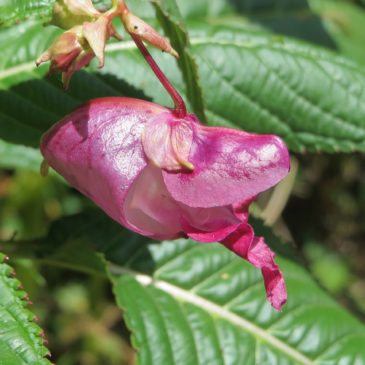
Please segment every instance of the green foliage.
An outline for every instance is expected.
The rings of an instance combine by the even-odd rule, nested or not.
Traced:
[[[0,26],[9,26],[13,24],[24,20],[30,17],[34,16],[41,19],[46,19],[51,17],[52,6],[53,0],[39,0],[35,1],[19,0],[2,0],[0,3]]]
[[[16,242],[4,246],[11,252],[30,255],[35,261],[55,267],[62,267],[99,277],[111,276],[116,300],[123,311],[141,365],[180,364],[230,364],[234,365],[311,364],[365,365],[365,330],[363,325],[333,300],[311,278],[301,263],[288,254],[289,249],[276,239],[269,230],[256,222],[255,230],[273,244],[286,278],[290,299],[282,313],[275,312],[266,301],[260,272],[216,244],[200,245],[188,240],[156,243],[126,231],[101,213],[93,210],[57,221],[45,237],[31,242]],[[171,81],[188,101],[190,109],[210,124],[239,128],[258,133],[274,133],[283,137],[293,152],[365,152],[365,71],[361,66],[325,49],[270,33],[242,18],[242,14],[282,33],[300,36],[315,28],[316,43],[332,44],[325,33],[318,33],[318,20],[309,9],[306,1],[154,0],[153,4],[160,24],[182,57],[177,63],[168,55],[152,50],[154,56]],[[95,97],[123,95],[151,100],[164,105],[172,104],[130,39],[108,45],[105,68],[98,70],[94,62],[87,71],[78,72],[72,79],[70,89],[64,93],[58,77],[44,78],[48,66],[35,67],[34,61],[60,33],[56,28],[42,26],[51,16],[52,0],[0,0],[0,47],[2,54],[0,61],[0,168],[37,171],[42,160],[37,148],[42,134],[54,123],[81,103]],[[0,365],[48,364],[39,328],[32,322],[33,316],[25,307],[23,291],[18,288],[19,282],[10,276],[11,270],[0,257]],[[324,18],[343,53],[360,62],[364,60],[361,47],[363,43],[362,24],[364,13],[351,4],[322,0],[311,0],[312,7]],[[48,187],[37,180],[33,191],[30,176],[21,173],[12,178],[17,181],[20,204],[13,204],[19,212],[25,206],[28,224],[40,232],[46,231],[50,220],[83,209],[81,201],[69,208],[61,207],[56,214],[42,219],[41,227],[34,224],[31,218],[43,217],[43,202],[35,202]],[[350,274],[341,259],[334,255],[324,260],[312,257],[312,269],[323,285],[336,293],[344,291],[350,280]],[[132,0],[127,2],[138,16],[154,17],[153,6],[141,0]],[[99,8],[107,8],[111,1],[94,1]],[[73,303],[61,299],[63,293],[58,299],[63,306]],[[310,20],[305,27],[301,19]]]
[[[0,361],[1,365],[25,365],[34,364],[45,365],[51,363],[44,358],[49,353],[43,343],[42,330],[34,322],[34,316],[26,307],[26,293],[21,289],[21,285],[19,281],[13,277],[14,272],[12,268],[4,262],[5,256],[0,253],[0,352],[1,356]]]
[[[111,263],[109,269],[114,282],[114,292],[132,333],[132,342],[138,353],[139,364],[235,364],[335,364],[346,358],[344,364],[365,364],[365,351],[362,344],[365,340],[365,328],[324,293],[295,259],[287,253],[291,251],[258,222],[254,222],[256,233],[265,235],[268,242],[276,247],[279,262],[286,279],[290,300],[281,313],[275,312],[266,300],[260,271],[232,254],[219,244],[199,244],[183,239],[171,242],[155,243],[124,229],[99,212],[92,210],[86,213],[61,220],[52,227],[49,235],[37,249],[38,256],[50,264],[54,261],[66,265],[71,262],[75,270],[79,268],[72,255],[63,255],[63,260],[59,261],[60,253],[67,247],[74,245],[74,252],[86,251],[91,252],[91,248],[103,253]],[[83,270],[84,264],[80,263],[79,269]]]
[[[265,34],[250,34],[232,30],[227,38],[227,29],[215,28],[208,37],[195,42],[194,53],[198,62],[204,95],[207,101],[207,114],[211,122],[236,126],[255,132],[266,133],[270,131],[282,136],[294,151],[323,151],[332,152],[357,150],[364,151],[364,109],[360,101],[364,96],[364,88],[365,74],[363,69],[340,58],[329,52],[293,41],[278,38]]]

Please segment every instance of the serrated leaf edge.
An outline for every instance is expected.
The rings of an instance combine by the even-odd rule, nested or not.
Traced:
[[[25,330],[29,337],[34,343],[33,349],[37,354],[37,356],[41,357],[43,362],[46,364],[50,363],[47,358],[50,354],[49,350],[45,346],[45,339],[43,330],[35,322],[35,315],[26,307],[31,303],[26,292],[21,288],[21,284],[15,276],[15,272],[13,268],[6,263],[7,258],[4,254],[0,254],[0,263],[4,268],[4,277],[8,278],[11,285],[9,283],[5,283],[10,291],[12,291],[16,302],[23,308],[25,317],[29,325],[33,327],[33,331]],[[19,321],[19,318],[14,318],[21,324],[24,328],[24,323]],[[4,307],[4,310],[9,310]],[[11,311],[8,313],[12,315]],[[18,287],[18,289],[14,288]]]

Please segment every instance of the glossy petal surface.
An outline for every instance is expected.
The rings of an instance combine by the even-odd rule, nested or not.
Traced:
[[[221,128],[212,128],[195,125],[196,130],[190,154],[189,160],[194,166],[194,171],[188,174],[183,172],[175,174],[164,173],[164,178],[167,188],[175,199],[190,206],[199,207],[207,207],[227,205],[249,199],[274,185],[287,175],[289,168],[289,156],[286,146],[278,137],[270,135],[255,135],[236,130]]]
[[[125,98],[106,98],[90,102],[66,117],[52,128],[43,138],[41,148],[43,154],[50,165],[63,176],[69,183],[91,199],[114,219],[124,224],[124,219],[121,208],[128,191],[138,175],[142,171],[146,164],[140,140],[144,125],[148,117],[165,109],[154,104],[146,102],[141,105],[137,100]]]

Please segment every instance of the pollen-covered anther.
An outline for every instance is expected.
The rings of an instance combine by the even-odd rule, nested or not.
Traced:
[[[172,118],[170,114],[163,114],[156,118],[152,118],[146,125],[142,137],[142,142],[145,154],[150,161],[152,161],[155,166],[168,171],[194,171],[194,165],[189,161],[189,157],[193,136],[193,131],[190,125],[181,120]]]

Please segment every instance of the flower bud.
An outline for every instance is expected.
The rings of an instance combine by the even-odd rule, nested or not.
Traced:
[[[100,17],[100,12],[94,7],[91,0],[56,0],[53,9],[53,17],[50,23],[63,29],[69,29],[76,25],[80,25],[85,22],[94,21],[99,15]]]
[[[78,25],[65,32],[59,37],[55,41],[36,61],[37,66],[44,62],[51,61],[51,64],[49,73],[53,73],[59,71],[63,72],[62,76],[65,88],[67,88],[71,77],[78,70],[88,65],[95,55],[99,60],[99,67],[103,67],[104,63],[104,53],[107,40],[112,36],[118,37],[111,23],[111,20],[107,13],[101,15],[94,21],[88,22],[84,22],[83,25]]]
[[[91,50],[87,51],[83,50],[74,60],[66,71],[62,73],[62,81],[65,89],[67,89],[69,85],[70,80],[73,74],[77,71],[89,65],[94,56],[94,54]]]
[[[82,31],[80,26],[76,26],[70,30],[60,35],[54,42],[36,61],[36,65],[38,66],[42,63],[47,62],[51,60],[50,73],[57,71],[67,71],[74,59],[78,57],[81,52],[82,52],[83,48],[79,40]]]
[[[89,64],[94,56],[94,53],[87,42],[82,35],[83,31],[81,26],[76,26],[60,35],[53,44],[37,59],[36,64],[38,66],[42,63],[51,61],[49,72],[50,75],[58,71],[63,72],[62,76],[65,88],[67,89],[70,79],[74,72]]]
[[[142,39],[142,40],[163,51],[169,53],[178,59],[178,54],[172,47],[168,39],[163,37],[152,27],[141,19],[129,12],[122,13],[122,20],[124,25],[126,29],[129,33],[137,36]]]

